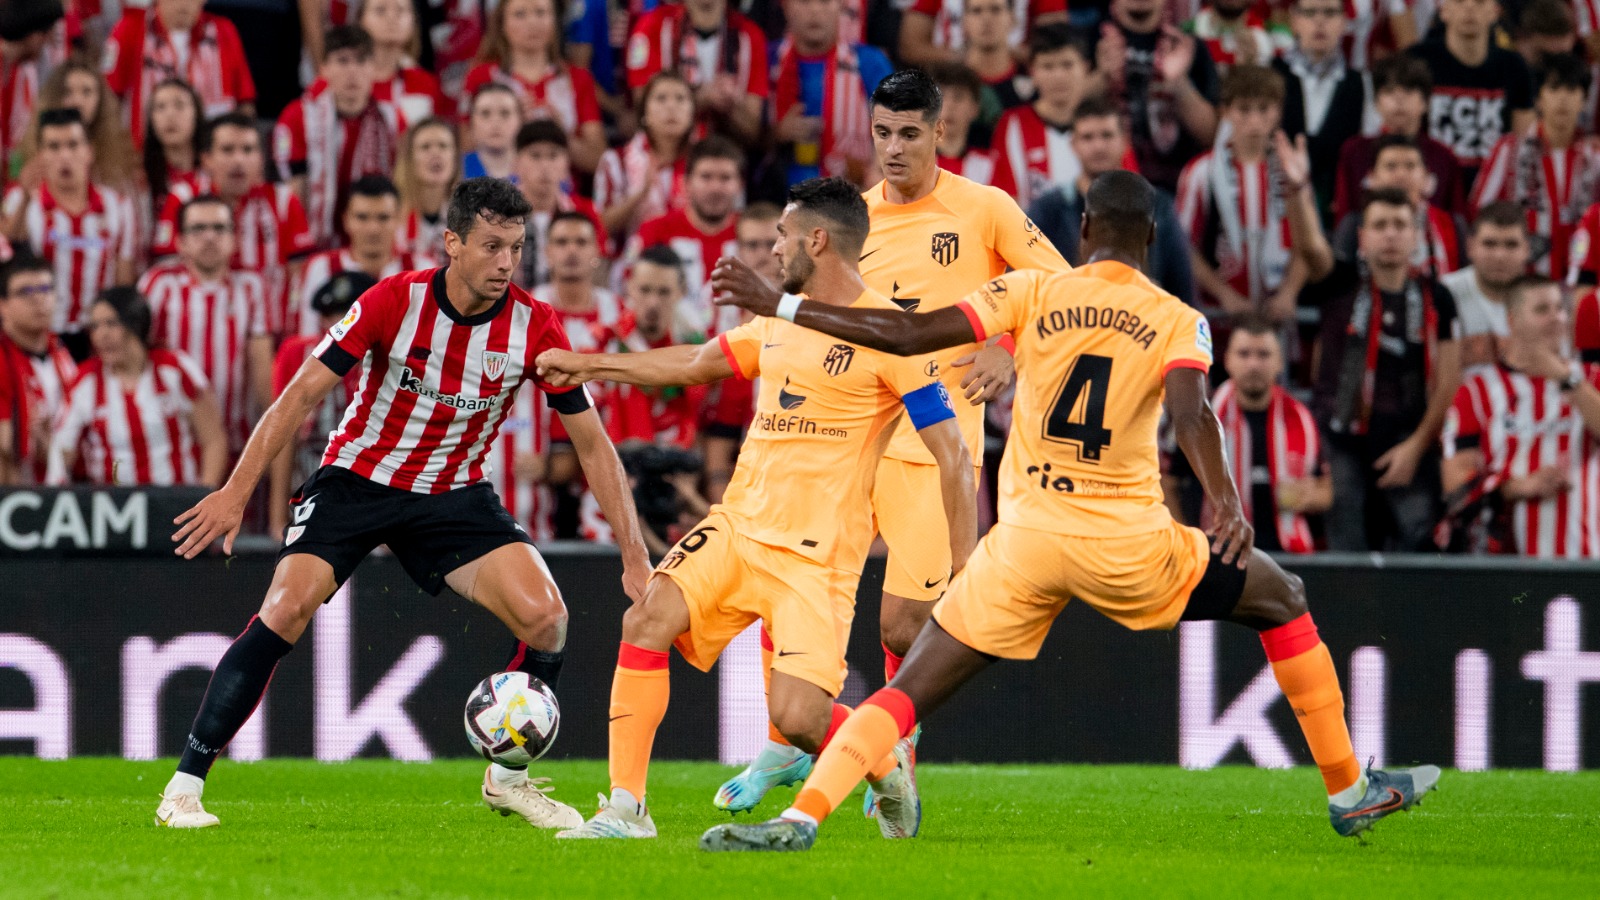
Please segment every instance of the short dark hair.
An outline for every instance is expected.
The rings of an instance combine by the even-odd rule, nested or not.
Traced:
[[[387,176],[375,173],[368,173],[358,178],[349,185],[349,196],[354,197],[380,198],[388,196],[392,196],[399,200],[399,191],[394,182]]]
[[[925,122],[932,123],[937,121],[942,111],[943,98],[939,86],[925,70],[914,68],[907,68],[895,72],[884,78],[872,92],[869,108],[881,107],[891,112],[919,112]]]
[[[1520,230],[1527,236],[1527,219],[1523,206],[1513,201],[1497,201],[1481,207],[1476,217],[1471,223],[1469,235],[1475,237],[1481,228],[1487,226],[1506,228],[1513,227]]]
[[[788,202],[807,214],[821,217],[829,223],[828,232],[837,244],[837,252],[853,262],[858,257],[870,229],[868,208],[859,190],[849,182],[837,177],[809,179],[791,187],[788,193]]]
[[[1512,281],[1507,290],[1506,305],[1508,311],[1519,306],[1526,298],[1527,292],[1548,288],[1561,288],[1560,284],[1552,279],[1545,276],[1534,274],[1522,274]]]
[[[1088,41],[1081,32],[1064,23],[1051,23],[1034,28],[1027,41],[1026,52],[1026,60],[1030,67],[1038,56],[1067,49],[1075,50],[1091,70],[1095,67],[1095,58]]]
[[[1421,149],[1417,140],[1412,137],[1396,133],[1387,133],[1378,136],[1374,142],[1372,149],[1372,159],[1374,167],[1384,152],[1398,148],[1411,151],[1421,155]]]
[[[1411,208],[1411,203],[1409,197],[1401,188],[1376,188],[1365,191],[1361,199],[1359,223],[1365,224],[1367,212],[1373,205],[1384,205]]]
[[[634,264],[645,262],[671,270],[677,274],[681,283],[687,286],[687,277],[681,257],[668,244],[654,244],[641,251]]]
[[[446,216],[446,227],[464,241],[480,215],[491,224],[524,223],[533,210],[531,205],[516,186],[506,180],[489,177],[480,177],[463,180],[452,192]]]
[[[491,80],[480,85],[473,90],[469,98],[467,113],[469,117],[472,110],[479,99],[491,93],[502,93],[510,97],[520,106],[521,98],[510,86],[502,82]]]
[[[1122,111],[1120,106],[1103,94],[1093,94],[1080,102],[1073,111],[1073,122],[1087,118],[1112,118],[1116,120],[1120,129],[1122,122]]]
[[[1530,36],[1545,37],[1565,37],[1575,35],[1577,30],[1575,17],[1569,4],[1563,0],[1532,0],[1523,9],[1518,23],[1522,32]]]
[[[1408,54],[1400,53],[1385,58],[1373,64],[1371,71],[1374,96],[1388,89],[1408,90],[1428,96],[1432,93],[1434,81],[1430,70],[1424,61]]]
[[[112,310],[121,324],[137,339],[145,346],[149,347],[152,315],[147,299],[135,288],[130,286],[115,286],[106,289],[97,296],[96,302],[108,305]]]
[[[230,224],[232,223],[233,215],[232,207],[220,197],[214,194],[207,193],[195,196],[183,202],[179,209],[177,217],[177,224],[180,234],[187,226],[187,215],[192,208],[207,206],[219,206],[228,212]]]
[[[65,15],[64,5],[58,0],[35,0],[31,2],[17,2],[13,1],[0,5],[0,41],[19,42],[34,34],[48,33]]]
[[[374,51],[374,41],[368,32],[356,25],[342,25],[333,27],[326,32],[322,60],[327,61],[336,52],[347,50],[354,50],[359,58],[365,59],[371,57]]]
[[[1239,64],[1231,67],[1221,83],[1219,105],[1223,107],[1243,101],[1261,101],[1281,107],[1286,95],[1284,80],[1278,72],[1268,67],[1249,64]]]
[[[1558,53],[1543,56],[1536,71],[1535,83],[1541,91],[1546,88],[1576,90],[1587,94],[1593,79],[1589,68],[1580,57],[1570,53]]]
[[[50,127],[69,127],[75,125],[81,129],[87,138],[88,132],[87,125],[79,111],[72,107],[56,107],[40,111],[39,116],[38,139],[42,147],[44,129]]]
[[[782,208],[775,204],[767,201],[757,201],[747,206],[739,216],[739,221],[770,222],[777,222],[782,217]]]
[[[984,84],[980,76],[970,66],[957,62],[939,62],[928,64],[925,68],[927,74],[941,90],[941,95],[952,88],[967,90],[975,99],[981,102]]]
[[[1093,222],[1095,228],[1109,230],[1115,238],[1130,240],[1145,237],[1153,226],[1155,213],[1155,190],[1142,175],[1122,170],[1103,173],[1092,181],[1086,196],[1085,217]]]
[[[1230,322],[1232,330],[1231,341],[1232,335],[1247,334],[1258,336],[1269,335],[1281,341],[1279,327],[1264,315],[1258,312],[1247,312],[1232,318]]]
[[[539,144],[549,144],[557,146],[564,152],[569,151],[569,142],[565,130],[555,120],[542,119],[524,123],[518,130],[515,140],[515,150],[519,153],[531,146]]]
[[[259,144],[259,136],[254,119],[243,113],[236,111],[232,111],[215,117],[206,122],[202,128],[199,138],[199,153],[209,153],[214,147],[215,135],[218,130],[225,127],[239,128],[257,135]]]
[[[719,159],[732,160],[738,167],[743,178],[746,159],[743,149],[729,138],[717,134],[713,134],[697,142],[690,147],[686,156],[685,171],[686,176],[692,174],[700,161],[711,159]]]
[[[598,240],[598,231],[593,220],[586,215],[576,210],[564,210],[555,213],[551,218],[546,229],[547,233],[554,230],[555,226],[564,222],[574,222],[579,223],[588,228]]]
[[[52,264],[47,260],[35,254],[25,246],[0,268],[0,296],[10,296],[12,279],[22,274],[35,273],[45,273],[51,275],[53,280],[54,270]]]

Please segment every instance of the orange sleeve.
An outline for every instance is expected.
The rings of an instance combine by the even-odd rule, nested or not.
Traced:
[[[720,348],[738,377],[752,381],[760,372],[760,353],[763,341],[770,329],[771,319],[759,318],[738,326],[720,335],[717,339]]]
[[[990,244],[1007,265],[1016,270],[1070,271],[1072,267],[1048,238],[1006,192],[990,187],[982,189],[989,220]]]
[[[996,334],[1010,334],[1020,329],[1027,318],[1027,310],[1037,289],[1038,281],[1047,274],[1037,270],[1006,273],[991,280],[959,302],[958,306],[971,322],[976,340],[981,342]]]
[[[1175,317],[1175,326],[1169,339],[1163,360],[1163,376],[1176,368],[1192,368],[1209,372],[1213,363],[1212,337],[1208,322],[1204,315],[1191,308],[1185,307]]]

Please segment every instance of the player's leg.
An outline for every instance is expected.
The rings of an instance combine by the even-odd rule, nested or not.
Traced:
[[[810,774],[813,758],[809,753],[792,745],[769,715],[768,738],[755,758],[739,773],[721,784],[713,799],[714,807],[732,813],[752,810],[772,788],[789,786],[803,781]],[[760,625],[760,640],[764,698],[770,711],[772,672],[775,650],[767,624]]]
[[[1213,557],[1185,612],[1185,619],[1221,618],[1257,630],[1278,684],[1290,704],[1323,777],[1329,798],[1330,817],[1335,830],[1346,836],[1357,834],[1388,814],[1410,808],[1438,782],[1439,768],[1432,766],[1362,773],[1344,717],[1344,698],[1330,652],[1320,638],[1307,605],[1303,583],[1299,577],[1284,571],[1273,559],[1257,549],[1244,573]]]
[[[446,574],[445,582],[460,595],[492,612],[512,633],[515,639],[505,670],[523,671],[557,691],[563,657],[567,612],[551,573],[533,546],[519,541],[503,545]],[[573,808],[550,797],[549,779],[530,779],[526,768],[490,763],[480,790],[486,804],[504,815],[517,814],[532,825],[543,828],[570,828],[582,824],[582,816]]]
[[[213,763],[258,707],[278,662],[294,647],[318,607],[337,589],[334,568],[326,561],[314,555],[298,553],[281,557],[261,609],[219,660],[189,733],[176,772],[166,787],[155,818],[158,825],[185,828],[205,827],[218,824],[217,818],[204,810],[201,801],[204,783]]]

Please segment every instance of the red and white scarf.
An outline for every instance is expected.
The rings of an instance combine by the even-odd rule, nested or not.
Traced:
[[[1267,415],[1267,466],[1275,498],[1277,485],[1282,481],[1299,481],[1312,476],[1319,467],[1320,443],[1317,426],[1309,410],[1280,387],[1273,385]],[[1239,405],[1233,382],[1229,381],[1218,388],[1211,402],[1221,424],[1231,470],[1247,520],[1256,521],[1254,511],[1252,442],[1247,418]],[[1308,553],[1314,550],[1313,538],[1305,516],[1292,511],[1278,509],[1273,508],[1280,544],[1287,553]],[[1207,502],[1202,519],[1209,523],[1213,512]]]
[[[315,88],[302,99],[307,155],[324,155],[317,165],[308,165],[306,196],[307,215],[314,228],[331,228],[336,235],[340,227],[334,215],[342,179],[354,180],[368,173],[387,174],[392,171],[396,157],[400,120],[392,104],[371,101],[361,114],[354,148],[344,147],[345,129],[335,105],[333,92],[324,85],[320,93]],[[342,163],[349,158],[348,170]]]
[[[1379,289],[1362,267],[1364,290],[1358,290],[1348,327],[1334,420],[1329,426],[1335,431],[1356,435],[1367,433],[1374,398],[1383,322],[1383,303]],[[1430,281],[1409,277],[1405,287],[1406,341],[1423,345],[1424,359],[1424,391],[1431,382],[1437,353],[1438,314],[1434,304]],[[1353,377],[1359,367],[1359,378]]]
[[[841,177],[860,185],[864,181],[872,150],[869,128],[868,99],[853,45],[841,40],[826,59],[824,77],[823,111],[819,158],[822,175]],[[777,120],[784,118],[795,105],[802,103],[800,77],[800,57],[791,40],[786,38],[779,48],[775,111]]]
[[[1263,301],[1282,284],[1291,261],[1286,205],[1279,187],[1283,182],[1281,169],[1270,145],[1263,164],[1265,178],[1254,177],[1254,166],[1247,174],[1245,164],[1237,163],[1231,147],[1231,128],[1225,121],[1219,129],[1210,162],[1209,180],[1213,204],[1221,228],[1216,251],[1220,267],[1233,271],[1241,265],[1248,279],[1246,294],[1252,300]]]

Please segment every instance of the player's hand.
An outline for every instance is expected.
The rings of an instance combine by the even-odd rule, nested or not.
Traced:
[[[1420,442],[1409,438],[1395,446],[1385,453],[1373,464],[1373,468],[1383,473],[1377,480],[1376,485],[1383,489],[1404,487],[1412,483],[1426,448]]]
[[[774,316],[783,294],[741,260],[727,256],[719,258],[712,272],[711,283],[714,301],[717,305],[732,305],[740,307],[760,316]]]
[[[622,580],[624,592],[634,604],[642,602],[645,596],[645,588],[652,571],[647,556],[640,562],[630,562],[625,558]]]
[[[240,530],[244,508],[249,496],[237,497],[226,486],[209,494],[198,503],[175,518],[174,524],[180,526],[171,539],[179,545],[174,553],[186,559],[193,559],[217,538],[222,536],[224,553],[231,555],[234,541]]]
[[[1253,547],[1254,535],[1253,527],[1247,520],[1236,498],[1231,504],[1217,504],[1213,524],[1208,533],[1212,539],[1211,552],[1219,556],[1223,564],[1236,563],[1240,569],[1246,568]]]
[[[1522,478],[1512,479],[1505,491],[1511,501],[1532,500],[1541,500],[1560,496],[1571,490],[1571,484],[1562,468],[1554,466],[1545,466]]]
[[[584,373],[584,360],[582,355],[568,350],[550,349],[541,353],[535,360],[537,376],[553,387],[563,388],[580,385],[589,380]]]
[[[1170,88],[1177,86],[1181,79],[1187,79],[1196,57],[1197,43],[1194,37],[1183,32],[1173,25],[1169,24],[1164,26],[1161,41],[1163,52],[1158,54],[1159,68],[1155,75],[1162,84]]]
[[[974,406],[993,401],[1015,378],[1015,363],[1011,354],[999,346],[989,346],[954,360],[951,365],[957,367],[971,367],[959,383],[967,400]]]

